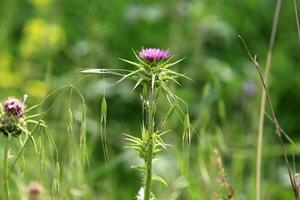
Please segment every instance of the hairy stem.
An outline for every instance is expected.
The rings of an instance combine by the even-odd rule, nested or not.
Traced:
[[[146,159],[145,157],[146,168],[145,181],[144,200],[150,200],[151,196],[151,189],[152,169],[152,163],[154,146],[153,141],[153,137],[155,122],[154,118],[156,106],[155,97],[155,90],[153,86],[152,88],[150,83],[148,89],[148,98],[146,103],[146,107],[147,111],[146,112],[147,132],[148,136],[147,142]]]
[[[257,140],[257,144],[256,165],[256,200],[260,200],[261,186],[261,166],[262,154],[263,136],[264,116],[265,109],[266,105],[266,92],[263,87],[262,90],[262,95],[260,104],[259,123]],[[264,73],[264,79],[267,84],[268,80],[268,77],[270,69],[272,58],[272,53],[275,39],[277,26],[281,7],[281,0],[277,0],[276,3],[275,13],[273,18],[273,22],[271,36],[270,40],[269,45],[266,63],[266,67]]]
[[[147,169],[146,173],[145,182],[144,199],[145,200],[149,200],[150,198],[151,192],[151,188],[152,170],[152,161],[153,149],[153,145],[151,135],[153,134],[149,134],[149,142],[147,150],[147,156],[146,161],[145,159]]]
[[[10,198],[9,186],[8,181],[8,155],[9,141],[9,137],[10,137],[8,134],[7,139],[4,151],[3,166],[4,164],[3,169],[3,173],[4,187],[4,191],[5,199],[9,200]]]

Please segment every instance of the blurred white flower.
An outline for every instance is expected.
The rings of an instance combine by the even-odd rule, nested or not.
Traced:
[[[165,13],[163,9],[160,5],[156,4],[154,5],[149,6],[145,6],[129,5],[127,8],[124,13],[124,18],[128,21],[133,23],[140,20],[144,20],[150,22],[154,22],[159,20],[165,16]]]

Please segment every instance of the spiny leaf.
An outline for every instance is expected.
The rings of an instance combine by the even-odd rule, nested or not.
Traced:
[[[165,78],[167,79],[165,80],[169,80],[175,82],[177,85],[182,86],[174,77],[175,76],[169,76]]]
[[[127,134],[123,133],[121,134],[125,136],[125,140],[127,138],[134,140],[136,140],[142,142],[142,140],[141,139]]]
[[[133,52],[137,60],[145,66],[150,67],[150,65],[148,64],[142,59],[137,55],[134,49],[132,49]]]
[[[133,71],[130,73],[124,76],[122,77],[124,78],[122,78],[113,85],[115,85],[121,82],[127,78],[128,78],[134,75],[135,74],[140,72],[144,70],[145,69],[139,69],[134,71]]]
[[[163,62],[159,65],[158,64],[157,68],[162,68],[163,67],[171,61],[174,57],[175,56],[171,56],[170,58]]]
[[[170,68],[170,67],[175,65],[179,63],[180,62],[186,58],[181,58],[183,59],[180,59],[172,63],[165,64],[163,67],[164,68]]]
[[[140,78],[135,85],[131,91],[132,92],[140,85],[143,80],[144,79]]]
[[[131,145],[125,145],[124,148],[136,150],[138,152],[140,152],[140,147],[139,146]]]
[[[142,143],[143,142],[137,139],[126,138],[124,139],[128,141],[133,143],[130,144],[136,144],[141,145]]]
[[[193,80],[184,74],[178,73],[174,71],[170,70],[167,70],[167,73],[172,74],[185,78],[189,80]]]
[[[164,131],[158,134],[158,135],[160,138],[167,133],[168,133],[172,130],[168,130]]]
[[[120,58],[118,59],[120,60],[135,66],[141,69],[142,67],[143,69],[143,65],[140,64],[132,61]]]

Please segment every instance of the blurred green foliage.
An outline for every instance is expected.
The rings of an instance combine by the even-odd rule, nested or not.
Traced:
[[[0,12],[0,97],[29,95],[28,106],[36,105],[48,94],[57,88],[76,81],[81,76],[75,73],[78,68],[96,67],[129,69],[131,66],[122,63],[118,58],[134,59],[131,48],[138,50],[142,47],[157,47],[169,49],[176,58],[187,58],[176,67],[179,72],[187,74],[193,81],[181,80],[182,87],[173,86],[173,90],[188,103],[193,127],[193,138],[188,151],[182,147],[181,139],[183,128],[182,123],[174,116],[167,126],[174,131],[168,135],[168,142],[176,145],[161,155],[155,163],[155,171],[168,181],[168,188],[158,184],[153,185],[159,199],[201,200],[214,199],[214,192],[223,192],[218,180],[219,173],[215,163],[214,148],[219,150],[235,194],[235,200],[255,199],[255,163],[259,100],[261,87],[256,70],[250,61],[237,35],[242,35],[251,50],[257,54],[259,62],[264,66],[274,11],[274,1],[248,0],[226,0],[221,1],[197,0],[153,0],[115,0],[105,1],[89,0],[2,0]],[[125,142],[121,132],[139,134],[141,116],[138,95],[130,92],[134,84],[127,81],[113,87],[116,77],[100,76],[92,76],[80,82],[78,87],[84,95],[87,107],[87,146],[90,165],[82,171],[81,166],[69,161],[67,144],[72,144],[74,149],[79,148],[81,115],[82,109],[80,96],[68,94],[59,100],[48,114],[45,120],[49,126],[58,150],[59,169],[51,160],[49,142],[44,137],[44,154],[35,154],[32,144],[28,146],[23,157],[14,170],[11,189],[14,199],[23,199],[27,194],[27,185],[34,180],[40,181],[44,188],[45,199],[53,195],[55,199],[112,199],[125,200],[133,199],[139,188],[141,176],[131,165],[140,162],[132,152],[123,148]],[[284,129],[295,142],[299,141],[300,102],[300,72],[298,65],[300,58],[296,26],[292,1],[283,1],[273,59],[270,78],[270,91],[279,120]],[[287,174],[280,157],[280,150],[270,121],[266,120],[263,156],[262,183],[263,199],[292,199],[292,192],[287,178]],[[105,95],[108,103],[108,125],[109,163],[105,165],[99,133],[99,122],[101,99]],[[60,191],[53,194],[52,179],[60,169]],[[67,128],[70,118],[67,106],[71,101],[73,139],[71,143]],[[59,95],[54,95],[43,104],[40,111],[47,110]],[[165,100],[161,99],[160,104],[161,117],[167,111]],[[12,147],[13,156],[17,151],[17,140]],[[42,159],[44,168],[36,171]],[[0,139],[1,152],[5,140]],[[288,146],[289,154],[292,155],[292,148]],[[35,137],[43,137],[38,132]],[[41,160],[38,155],[45,155]],[[184,171],[188,164],[188,172]]]

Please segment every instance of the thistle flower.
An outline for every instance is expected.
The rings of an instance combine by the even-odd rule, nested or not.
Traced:
[[[15,118],[20,118],[24,114],[25,108],[24,104],[19,100],[16,98],[10,98],[3,103],[3,107],[4,111],[7,115],[17,117]]]
[[[154,61],[158,61],[163,60],[169,57],[169,52],[170,51],[157,48],[143,48],[139,53],[139,57],[142,59],[144,59],[151,62]]]
[[[251,97],[255,95],[257,91],[257,86],[255,82],[256,81],[251,80],[247,80],[243,85],[243,89],[245,94],[247,97]]]
[[[123,61],[134,66],[135,70],[113,69],[90,69],[80,70],[81,73],[96,74],[108,74],[122,76],[115,84],[119,83],[126,79],[131,79],[136,82],[132,90],[132,91],[140,86],[140,94],[142,102],[144,117],[142,124],[142,133],[141,139],[128,134],[124,134],[128,143],[126,147],[135,150],[144,161],[142,165],[138,166],[138,169],[142,169],[144,176],[143,186],[139,191],[136,197],[139,200],[155,200],[154,196],[151,190],[152,180],[154,175],[152,175],[152,163],[155,158],[156,154],[167,147],[162,138],[165,133],[160,130],[163,125],[173,112],[178,107],[182,113],[181,105],[177,103],[184,101],[175,95],[168,86],[168,82],[173,82],[179,85],[181,84],[176,79],[180,77],[189,79],[188,77],[173,70],[172,67],[184,59],[180,59],[173,62],[168,50],[165,50],[157,48],[143,48],[139,53],[133,52],[137,60],[136,62],[120,58]],[[157,102],[159,91],[162,91],[166,97],[171,107],[169,111],[160,123],[156,122],[155,118],[157,107]],[[162,184],[167,185],[163,178],[155,175],[156,179]],[[186,129],[190,130],[190,124],[185,122]]]
[[[2,104],[3,110],[3,114],[0,119],[0,132],[7,136],[10,135],[14,136],[18,136],[23,133],[26,128],[26,123],[23,117],[23,116],[25,112],[25,106],[23,102],[16,98],[10,97]]]

